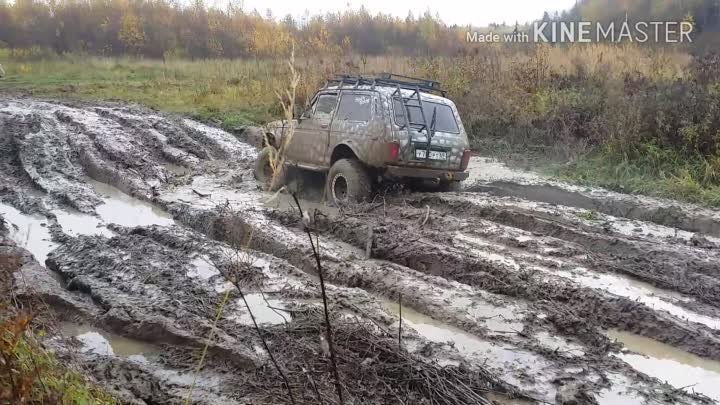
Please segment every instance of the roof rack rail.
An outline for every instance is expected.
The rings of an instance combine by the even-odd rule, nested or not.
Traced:
[[[373,87],[380,86],[398,88],[402,89],[427,93],[435,93],[445,97],[447,92],[440,88],[440,82],[389,73],[382,73],[375,76],[369,76],[342,74],[336,75],[336,77],[327,81],[324,87],[336,86],[343,88],[350,86],[356,88],[364,85]]]

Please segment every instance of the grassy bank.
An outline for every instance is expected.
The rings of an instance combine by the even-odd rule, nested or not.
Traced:
[[[605,45],[514,47],[494,44],[453,57],[370,57],[330,55],[326,57],[298,58],[297,66],[303,78],[299,88],[299,105],[305,102],[329,75],[337,72],[368,73],[387,71],[431,78],[441,81],[459,107],[473,145],[481,154],[524,161],[534,167],[553,167],[552,173],[572,182],[606,187],[617,190],[674,198],[716,207],[720,206],[720,58],[712,55],[697,59],[679,49],[663,49]],[[8,75],[0,84],[0,88],[63,99],[116,100],[140,103],[164,111],[178,113],[216,123],[228,129],[247,123],[260,124],[281,115],[276,91],[288,83],[286,60],[153,60],[126,58],[100,58],[83,56],[10,58],[0,52],[0,60]]]
[[[707,160],[700,158],[678,161],[669,160],[658,167],[656,163],[645,160],[629,160],[617,155],[597,150],[569,164],[551,164],[545,166],[546,172],[562,180],[577,184],[605,188],[619,192],[654,196],[692,203],[710,207],[720,207],[720,187],[714,182],[702,180],[705,175],[717,170],[717,167],[711,167]]]
[[[0,365],[0,403],[18,405],[54,404],[63,405],[113,405],[117,403],[112,397],[88,380],[69,365],[59,361],[54,352],[46,348],[43,342],[45,338],[39,322],[35,322],[34,315],[48,317],[45,304],[41,302],[28,302],[24,299],[20,304],[13,290],[14,273],[22,266],[23,259],[19,250],[8,243],[5,237],[8,227],[0,214]]]
[[[77,56],[12,59],[0,49],[0,62],[5,68],[6,78],[0,81],[0,89],[28,92],[32,95],[72,100],[113,100],[139,103],[163,111],[183,114],[205,121],[213,121],[228,129],[244,124],[262,124],[281,115],[276,91],[287,87],[287,60],[170,60],[166,61],[129,58],[104,58]],[[338,59],[317,60],[299,58],[297,64],[303,76],[298,95],[302,102],[307,99],[330,74],[360,68],[345,65]],[[370,58],[366,67],[368,71],[403,70],[406,61],[387,58]]]

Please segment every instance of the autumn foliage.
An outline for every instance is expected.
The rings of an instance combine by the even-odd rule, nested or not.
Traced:
[[[299,22],[289,16],[279,21],[271,15],[245,10],[231,1],[224,9],[208,7],[200,0],[188,4],[169,0],[18,0],[11,4],[0,0],[0,48],[24,49],[35,47],[52,50],[57,53],[87,53],[104,56],[135,55],[158,58],[171,56],[195,58],[278,57],[287,57],[294,39],[299,54],[310,55],[337,53],[383,54],[389,52],[445,54],[461,45],[459,29],[446,26],[435,16],[428,12],[418,17],[399,18],[383,14],[372,15],[366,9],[308,17]]]

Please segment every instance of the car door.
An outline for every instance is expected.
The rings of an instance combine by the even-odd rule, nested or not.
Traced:
[[[329,149],[333,148],[339,143],[346,143],[356,150],[366,148],[369,137],[369,125],[372,119],[373,115],[372,107],[374,95],[372,91],[352,90],[343,90],[338,105],[337,110],[331,124],[331,129],[328,142]],[[327,162],[329,163],[330,156],[326,156]]]
[[[338,96],[337,92],[324,92],[318,94],[314,99],[309,109],[300,118],[294,134],[289,144],[287,152],[287,157],[300,166],[316,169],[323,165],[327,152],[328,138],[333,115],[337,106]]]

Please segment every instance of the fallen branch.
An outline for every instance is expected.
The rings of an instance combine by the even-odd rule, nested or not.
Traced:
[[[203,198],[207,198],[211,196],[211,194],[210,193],[206,194],[196,191],[198,190],[192,189],[192,192],[197,195]]]

